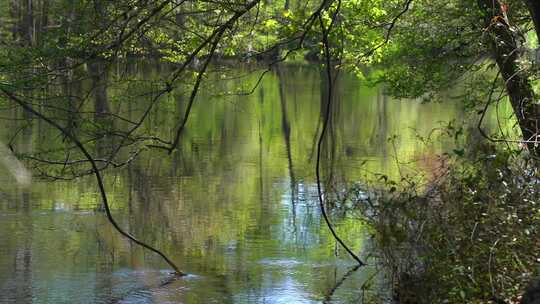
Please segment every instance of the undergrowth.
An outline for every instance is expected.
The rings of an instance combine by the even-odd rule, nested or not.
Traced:
[[[362,220],[366,221],[372,232],[374,244],[374,254],[390,292],[375,292],[363,302],[379,303],[392,301],[398,303],[519,303],[519,298],[528,283],[537,275],[540,262],[540,179],[538,165],[523,153],[509,150],[496,150],[493,146],[485,145],[481,154],[447,154],[443,156],[446,164],[438,175],[420,190],[418,185],[405,177],[399,182],[384,180],[384,186],[367,197],[359,188],[350,192],[363,194],[352,199],[355,206],[361,210]]]

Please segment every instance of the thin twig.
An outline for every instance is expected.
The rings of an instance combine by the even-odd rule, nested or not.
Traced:
[[[0,89],[9,99],[18,104],[26,111],[37,116],[58,130],[73,142],[80,150],[90,163],[97,181],[98,186],[107,218],[112,225],[120,234],[139,245],[161,256],[174,270],[176,275],[181,276],[185,275],[172,260],[171,260],[161,251],[139,240],[122,228],[121,228],[112,215],[102,175],[97,165],[97,163],[81,141],[72,133],[54,121],[32,107],[30,106],[7,90],[0,88]]]

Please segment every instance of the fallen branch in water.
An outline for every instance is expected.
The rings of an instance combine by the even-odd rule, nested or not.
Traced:
[[[334,294],[337,290],[347,279],[348,278],[359,269],[362,265],[356,265],[348,271],[342,276],[340,280],[336,282],[336,283],[331,290],[327,294],[323,303],[331,303],[332,298]]]

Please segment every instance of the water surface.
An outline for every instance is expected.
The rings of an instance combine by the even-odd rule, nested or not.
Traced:
[[[373,272],[368,268],[357,271],[336,287],[342,278],[355,264],[332,239],[320,216],[314,181],[314,157],[317,135],[321,127],[321,109],[325,108],[326,86],[321,72],[316,66],[286,65],[269,73],[253,94],[224,96],[215,94],[253,83],[256,74],[221,82],[207,89],[198,99],[181,143],[181,149],[171,156],[155,151],[143,153],[137,161],[122,169],[107,171],[106,182],[115,216],[124,227],[140,238],[162,249],[189,275],[162,286],[170,277],[168,266],[154,255],[141,249],[122,238],[112,229],[99,209],[99,196],[92,176],[70,181],[46,182],[35,178],[30,186],[21,185],[4,162],[0,167],[0,303],[358,303],[363,295],[362,284]],[[334,100],[332,122],[323,158],[325,176],[336,180],[361,183],[370,173],[381,173],[393,178],[421,170],[427,173],[437,167],[435,154],[449,147],[449,142],[439,141],[426,146],[417,136],[427,136],[433,129],[464,118],[463,106],[452,101],[426,104],[413,100],[396,100],[384,95],[381,89],[366,87],[352,75],[343,74],[339,79]],[[171,133],[177,117],[185,107],[186,94],[178,93],[167,98],[145,128],[164,134]],[[340,235],[359,255],[370,244],[359,220],[339,214],[331,214]],[[41,123],[36,121],[14,143],[18,151],[29,152],[47,147],[58,135]],[[1,139],[7,143],[22,121],[2,121]],[[117,104],[111,99],[110,107],[136,117],[141,110],[137,105]],[[133,68],[136,73],[159,75],[159,69],[141,66]],[[20,111],[7,109],[2,116],[20,117]],[[114,89],[108,95],[114,97]]]

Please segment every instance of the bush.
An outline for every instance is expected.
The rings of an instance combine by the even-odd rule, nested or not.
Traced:
[[[397,192],[393,182],[390,191],[379,191],[377,198],[371,198],[355,205],[361,206],[364,217],[372,229],[376,245],[375,253],[386,277],[393,290],[392,295],[395,301],[399,303],[500,303],[517,303],[518,297],[535,274],[540,258],[540,181],[537,164],[523,156],[510,152],[500,151],[485,157],[458,157],[448,161],[453,165],[428,185],[420,194],[417,185],[404,179],[400,184],[402,188]],[[381,301],[380,297],[372,297],[373,302]]]

